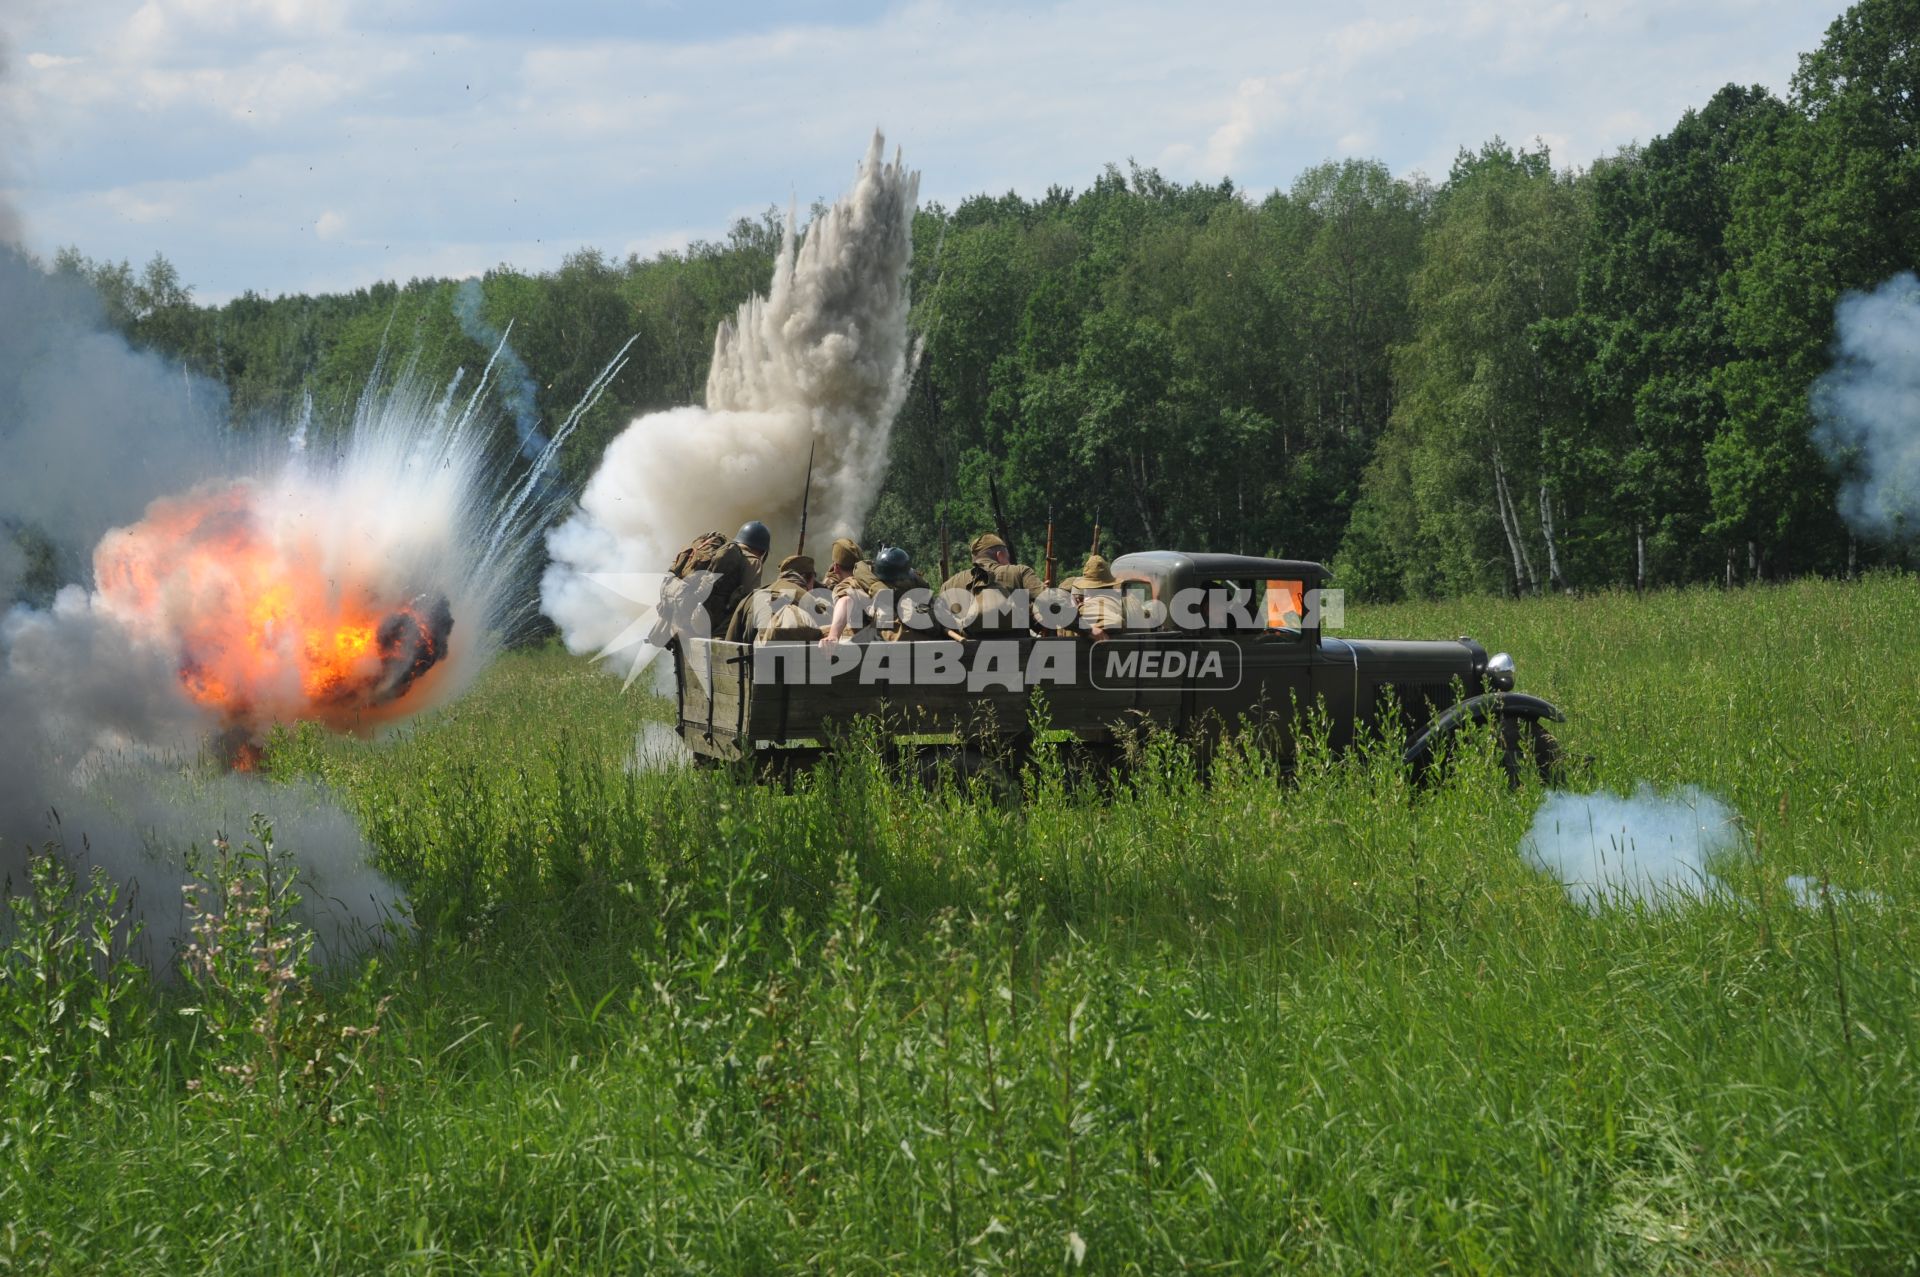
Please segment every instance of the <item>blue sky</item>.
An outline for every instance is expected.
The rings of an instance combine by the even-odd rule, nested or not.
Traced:
[[[1655,136],[1729,80],[1784,90],[1800,53],[1813,48],[1844,5],[1793,0],[1620,0],[1527,4],[1464,0],[1183,5],[1107,0],[1034,4],[882,3],[570,3],[565,0],[0,0],[7,66],[0,84],[0,178],[36,252],[71,243],[97,258],[169,256],[201,297],[349,288],[384,278],[475,274],[499,263],[545,269],[579,246],[644,254],[721,234],[735,217],[838,193],[877,124],[923,173],[923,201],[1087,184],[1106,163],[1135,160],[1183,181],[1223,177],[1261,195],[1325,158],[1375,155],[1397,172],[1443,176],[1455,152],[1492,136],[1549,142],[1559,163],[1584,165],[1626,143]]]

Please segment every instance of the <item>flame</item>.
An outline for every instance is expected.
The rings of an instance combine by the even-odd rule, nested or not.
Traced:
[[[317,540],[270,516],[268,493],[251,481],[239,481],[153,502],[139,523],[112,531],[96,547],[94,565],[99,598],[105,607],[135,631],[176,650],[179,684],[188,697],[233,724],[315,718],[335,728],[355,727],[370,712],[403,696],[442,658],[452,621],[444,599],[430,603],[384,585]]]

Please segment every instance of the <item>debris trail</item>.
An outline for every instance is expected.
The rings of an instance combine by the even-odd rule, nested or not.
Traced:
[[[810,448],[817,448],[812,516],[824,538],[857,534],[884,475],[890,431],[911,383],[909,267],[919,175],[884,157],[884,139],[876,132],[849,191],[798,235],[791,216],[767,294],[749,299],[717,332],[704,403],[637,417],[609,446],[574,515],[547,538],[552,561],[541,584],[542,610],[558,624],[570,649],[583,653],[634,643],[636,670],[655,650],[640,643],[655,592],[608,581],[657,573],[688,539],[711,528],[728,531],[756,517],[773,528],[776,558],[797,532],[803,476]]]

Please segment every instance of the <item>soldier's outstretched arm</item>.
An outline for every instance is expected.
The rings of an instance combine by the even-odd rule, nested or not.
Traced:
[[[818,645],[824,647],[836,643],[845,635],[850,627],[850,616],[855,603],[851,591],[839,595],[835,601],[830,622]]]

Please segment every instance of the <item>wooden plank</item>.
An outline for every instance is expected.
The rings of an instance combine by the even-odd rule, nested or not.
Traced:
[[[750,741],[816,739],[849,725],[859,716],[880,716],[891,733],[1008,733],[1023,730],[1029,721],[1030,692],[995,683],[971,691],[965,681],[927,684],[872,679],[872,669],[863,663],[834,673],[804,644],[770,644],[756,684],[754,650],[744,645],[691,638],[683,649],[681,712],[685,735]],[[1058,661],[1064,654],[1072,681],[1041,686],[1052,728],[1104,740],[1115,725],[1146,719],[1166,727],[1182,726],[1192,697],[1180,690],[1136,683],[1132,688],[1098,688],[1091,683],[1092,644],[1070,639],[1005,639],[991,657],[1002,664],[987,667],[982,676],[1024,673],[1037,645],[1050,645],[1045,654]],[[888,644],[895,659],[921,659],[921,655],[900,656],[901,649],[942,647],[968,676],[987,655],[983,644]]]

